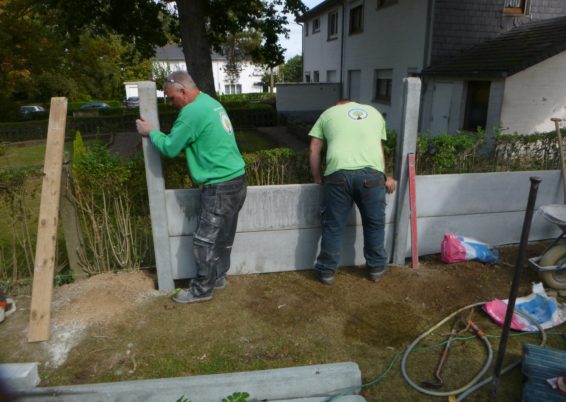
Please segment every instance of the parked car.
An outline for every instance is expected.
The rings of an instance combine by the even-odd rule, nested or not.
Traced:
[[[137,97],[128,97],[125,102],[125,106],[129,108],[134,108],[139,106],[139,97],[135,96]]]
[[[37,105],[24,105],[19,107],[19,111],[20,117],[24,119],[28,119],[32,118],[32,115],[39,112],[45,112],[45,108],[43,106]]]
[[[89,102],[84,104],[79,107],[80,110],[84,110],[103,109],[109,109],[110,107],[107,103],[94,101],[96,102]]]

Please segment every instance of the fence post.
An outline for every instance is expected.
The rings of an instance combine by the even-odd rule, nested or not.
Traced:
[[[416,147],[420,104],[421,86],[421,79],[411,77],[409,78],[404,78],[403,107],[403,118],[400,133],[397,139],[395,169],[395,177],[398,182],[397,193],[394,212],[395,214],[395,222],[393,248],[393,263],[396,265],[405,265],[405,259],[409,226],[410,212],[408,186],[408,163],[407,154],[416,152]]]
[[[174,289],[169,242],[169,237],[167,223],[167,216],[165,200],[165,184],[161,159],[159,152],[155,149],[148,138],[144,137],[142,141],[151,220],[152,231],[158,280],[158,290],[167,292]],[[135,83],[138,87],[140,114],[150,121],[159,130],[159,122],[157,108],[157,104],[156,87],[155,82],[147,81],[142,81]]]

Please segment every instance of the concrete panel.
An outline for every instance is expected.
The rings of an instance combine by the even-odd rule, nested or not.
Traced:
[[[543,180],[540,185],[537,200],[537,206],[550,204],[561,203],[560,197],[562,192],[560,171],[537,171],[530,172],[481,173],[477,174],[442,175],[417,176],[417,205],[418,217],[453,216],[479,214],[490,214],[499,212],[524,211],[526,207],[530,185],[529,176],[538,176]]]
[[[277,272],[312,269],[319,249],[320,228],[310,228],[306,229],[265,231],[237,233],[235,240],[231,258],[230,275]],[[170,238],[173,273],[174,279],[195,278],[196,272],[192,250],[192,236],[179,236]],[[348,226],[344,233],[342,247],[341,266],[361,265],[365,263],[363,252],[363,230],[361,226]],[[393,225],[389,223],[386,227],[386,249],[391,248]]]
[[[438,217],[424,217],[418,219],[419,254],[424,255],[440,253],[440,247],[443,237],[446,232],[473,238],[495,246],[519,243],[524,219],[524,210],[515,212],[509,212]],[[551,224],[540,215],[536,214],[533,219],[530,233],[529,242],[557,237],[561,232],[556,225]],[[405,256],[410,258],[410,245],[408,242]]]
[[[240,213],[237,232],[247,232],[315,228],[320,228],[321,185],[313,184],[295,185],[255,186],[249,186],[246,201]],[[199,194],[200,190],[193,189],[183,190],[165,190],[169,236],[179,236],[192,235],[196,228],[197,214],[200,208]],[[391,213],[394,201],[394,195],[387,195],[386,223],[392,222]],[[353,209],[348,222],[349,225],[361,225],[361,218],[356,208]]]
[[[40,379],[38,371],[38,363],[34,362],[35,363],[20,363],[0,364],[0,380],[2,380],[3,384],[11,390],[23,390],[36,387],[40,383]]]
[[[17,401],[74,402],[137,402],[141,401],[148,402],[177,401],[181,396],[196,402],[217,402],[236,392],[246,392],[250,394],[250,398],[256,400],[292,400],[298,398],[304,398],[316,395],[320,396],[336,394],[345,389],[359,390],[361,383],[361,373],[357,364],[348,362],[258,371],[224,374],[161,379],[56,387],[36,388],[21,396]],[[311,402],[327,400],[321,397]],[[358,399],[346,399],[342,401],[357,401]]]

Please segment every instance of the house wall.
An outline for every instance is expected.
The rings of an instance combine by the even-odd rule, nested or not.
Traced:
[[[452,0],[435,0],[435,7],[433,27],[433,38],[431,52],[431,62],[435,63],[455,55],[461,50],[472,46],[494,37],[517,26],[533,21],[557,17],[566,15],[566,2],[562,0],[530,0],[530,11],[528,15],[515,16],[503,13],[504,0],[476,0],[472,1]]]
[[[319,16],[320,22],[320,30],[316,33],[312,33],[312,20],[309,21],[307,27],[303,27],[303,39],[302,37],[304,59],[303,64],[303,81],[306,74],[310,74],[312,83],[314,70],[319,72],[319,82],[331,82],[328,78],[327,73],[329,70],[336,71],[336,79],[340,79],[342,35],[343,28],[342,19],[342,6],[338,5],[322,12]],[[336,39],[329,40],[328,35],[328,14],[333,11],[338,11],[338,35]],[[305,29],[309,30],[308,35],[305,35]]]
[[[420,255],[439,253],[441,242],[445,232],[471,237],[495,246],[519,243],[530,186],[529,177],[538,176],[543,179],[539,187],[536,207],[551,204],[562,203],[563,189],[559,171],[525,172],[416,176],[416,202],[418,217],[417,221]],[[232,264],[229,274],[242,274],[312,269],[318,252],[320,233],[320,213],[321,187],[314,184],[299,185],[253,186],[248,188],[248,196],[241,212],[235,241],[232,253]],[[192,253],[192,240],[199,208],[199,189],[166,190],[165,195],[173,275],[174,279],[193,277],[196,273]],[[343,237],[341,266],[364,264],[363,251],[363,236],[360,214],[353,208]],[[552,238],[560,234],[559,228],[538,214],[534,217],[529,238],[531,241]],[[387,195],[386,222],[386,249],[391,250],[393,242],[393,231],[395,194]],[[411,257],[409,238],[404,256]]]
[[[344,53],[341,80],[343,84],[343,97],[350,97],[354,100],[373,105],[385,115],[388,128],[399,131],[401,124],[402,94],[402,79],[413,73],[419,72],[423,67],[426,43],[428,1],[400,0],[396,4],[376,10],[376,2],[367,0],[364,2],[364,27],[362,33],[349,34],[349,17],[350,9],[360,4],[360,0],[351,2],[344,2],[345,20],[339,29],[339,39],[344,28]],[[312,35],[312,19],[307,21],[310,31],[307,37],[303,36],[304,70],[311,72],[317,70],[321,72],[321,78],[326,77],[325,72],[330,69],[337,69],[340,73],[340,39],[333,41],[326,41],[328,11],[324,10],[318,17],[321,21],[321,30],[319,34]],[[391,102],[384,103],[375,100],[375,74],[376,69],[393,70]],[[353,94],[348,83],[348,74],[349,70],[359,70],[359,97]]]
[[[504,132],[527,134],[537,132],[555,131],[555,124],[549,119],[554,117],[566,118],[566,81],[563,74],[566,70],[566,52],[563,52],[527,69],[507,78],[503,100],[501,115],[501,125]]]

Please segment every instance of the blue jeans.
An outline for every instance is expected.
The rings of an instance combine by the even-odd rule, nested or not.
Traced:
[[[365,168],[357,170],[340,170],[324,178],[323,182],[322,229],[321,250],[316,262],[315,268],[321,276],[329,276],[334,274],[340,261],[341,239],[353,202],[358,207],[362,220],[364,239],[364,256],[370,272],[382,269],[386,266],[388,259],[384,244],[386,193],[385,184],[385,177],[383,173],[370,168]]]
[[[193,253],[197,270],[196,278],[191,281],[191,291],[196,296],[206,296],[212,293],[217,278],[224,276],[230,267],[230,255],[235,236],[239,212],[244,204],[247,192],[247,183],[245,175],[227,182],[204,186],[201,191],[200,199],[201,209],[193,241]]]

